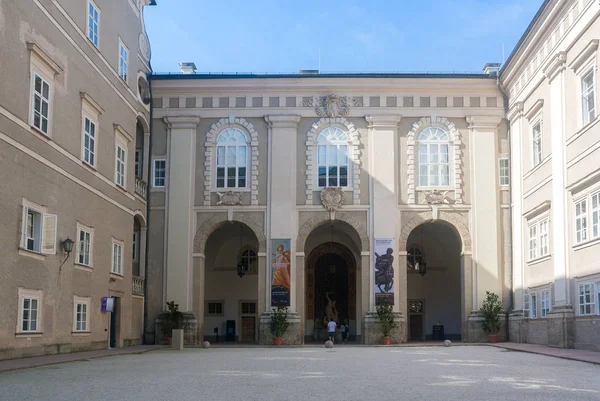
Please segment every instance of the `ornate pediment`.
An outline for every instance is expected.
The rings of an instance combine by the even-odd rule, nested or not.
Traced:
[[[217,192],[218,197],[219,195],[219,201],[218,199],[217,205],[225,205],[229,206],[238,205],[242,204],[242,199],[241,201],[242,193],[239,192],[227,191],[225,192]]]
[[[334,117],[332,118],[348,115],[350,109],[347,97],[342,97],[335,95],[331,94],[331,95],[322,96],[317,99],[317,103],[315,107],[316,114],[321,117]]]
[[[426,192],[425,199],[428,204],[435,204],[433,205],[442,204],[448,204],[452,203],[452,199],[447,196],[447,195],[449,191],[432,190],[427,193]]]
[[[321,201],[323,206],[330,212],[335,211],[341,208],[344,202],[344,194],[342,188],[338,187],[339,188],[323,188],[320,195]]]

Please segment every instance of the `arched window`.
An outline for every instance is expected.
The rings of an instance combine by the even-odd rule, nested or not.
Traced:
[[[407,268],[410,270],[415,270],[417,262],[422,263],[423,259],[423,256],[422,252],[419,248],[413,247],[408,250],[407,255]]]
[[[220,133],[217,138],[216,183],[216,188],[247,188],[247,139],[245,134],[238,129],[232,128],[227,128]]]
[[[322,188],[327,187],[346,187],[350,186],[350,159],[348,154],[349,144],[349,135],[339,127],[329,127],[322,130],[317,139],[318,145],[317,153],[318,159],[317,171],[318,183],[318,187]]]
[[[439,127],[428,127],[420,133],[418,137],[418,158],[419,186],[424,187],[445,187],[450,185],[450,159],[449,155],[450,143],[450,138],[447,132]]]
[[[240,263],[245,267],[247,271],[251,272],[256,270],[257,262],[257,256],[256,252],[252,249],[247,249],[242,252],[242,253],[240,257]]]

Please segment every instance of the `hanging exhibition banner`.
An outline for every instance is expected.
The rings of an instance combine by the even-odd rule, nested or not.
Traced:
[[[375,260],[374,264],[375,268],[375,297],[376,305],[381,303],[384,298],[390,305],[394,305],[394,271],[393,262],[394,258],[393,243],[393,239],[375,239]]]
[[[272,261],[271,292],[271,306],[290,306],[291,280],[291,264],[290,239],[271,239]]]

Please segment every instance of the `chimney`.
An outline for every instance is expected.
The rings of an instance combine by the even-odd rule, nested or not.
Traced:
[[[488,75],[492,77],[497,77],[500,70],[501,64],[499,63],[486,63],[484,66],[483,70],[484,74]]]
[[[312,74],[314,75],[319,74],[319,70],[312,69],[308,69],[306,70],[299,70],[299,74],[308,75]]]
[[[192,74],[196,73],[196,67],[194,62],[181,62],[179,63],[180,71],[183,74]]]

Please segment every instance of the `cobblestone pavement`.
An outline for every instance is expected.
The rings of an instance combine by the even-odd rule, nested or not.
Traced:
[[[179,401],[262,400],[473,400],[600,400],[600,366],[591,364],[484,346],[379,348],[337,346],[330,351],[323,348],[249,348],[187,349],[181,352],[166,350],[96,359],[8,372],[0,373],[0,400],[42,400],[46,401],[95,400],[175,400]]]

